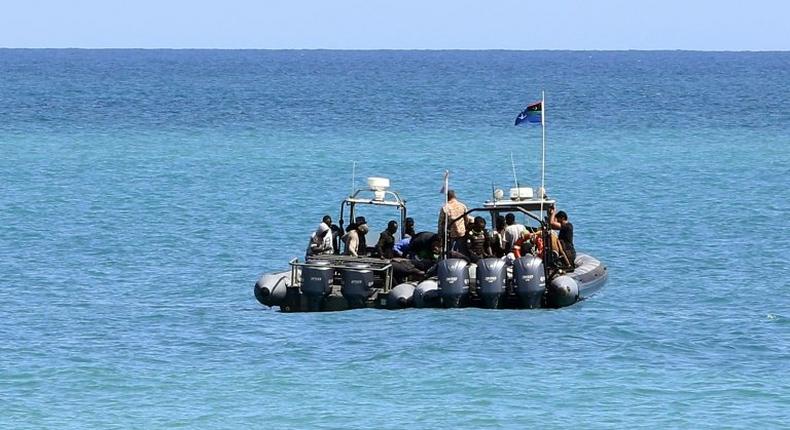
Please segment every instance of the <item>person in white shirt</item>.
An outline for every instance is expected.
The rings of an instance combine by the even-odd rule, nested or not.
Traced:
[[[306,256],[326,254],[332,254],[334,250],[333,247],[333,241],[330,226],[323,222],[321,222],[315,232],[312,233],[309,244],[307,249]]]
[[[516,241],[520,238],[523,233],[527,231],[526,227],[522,224],[516,223],[515,216],[512,212],[505,215],[505,221],[506,225],[505,230],[505,252],[507,253],[511,252],[514,245]]]

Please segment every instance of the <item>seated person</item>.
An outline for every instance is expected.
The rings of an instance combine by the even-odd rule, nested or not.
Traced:
[[[410,249],[411,236],[406,235],[403,239],[396,241],[396,242],[393,248],[394,253],[398,257],[407,257],[409,253]]]
[[[396,221],[392,220],[389,221],[386,229],[381,232],[380,236],[375,248],[378,256],[385,259],[392,259],[394,255],[394,251],[395,239],[394,235],[398,229],[398,225]]]
[[[537,256],[542,258],[543,246],[543,230],[533,229],[533,232],[528,229],[521,233],[519,237],[514,244],[511,251],[514,258],[519,258],[523,256],[530,255]]]
[[[441,240],[439,235],[435,233],[426,231],[418,233],[410,239],[408,250],[406,254],[409,258],[426,259],[434,259],[434,255],[437,255],[441,253]]]

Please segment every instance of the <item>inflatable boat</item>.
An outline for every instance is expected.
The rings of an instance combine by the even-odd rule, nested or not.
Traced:
[[[445,224],[446,226],[473,214],[490,216],[492,227],[499,214],[514,213],[533,224],[527,228],[543,237],[544,249],[521,256],[511,254],[498,258],[482,258],[474,262],[458,253],[449,253],[445,244],[436,259],[397,258],[339,255],[339,238],[334,239],[334,253],[308,256],[304,260],[292,259],[285,270],[263,274],[254,285],[254,295],[260,304],[286,312],[317,311],[334,311],[363,308],[381,308],[385,309],[478,307],[492,309],[517,309],[558,308],[572,305],[593,295],[602,288],[608,277],[607,267],[595,257],[582,253],[577,253],[573,267],[563,265],[557,250],[552,248],[551,232],[548,226],[548,210],[557,204],[542,192],[536,198],[531,188],[512,189],[508,199],[497,189],[492,199]],[[338,230],[342,232],[345,219],[354,220],[361,206],[389,207],[398,210],[403,227],[407,214],[406,203],[398,193],[389,190],[389,181],[385,178],[368,178],[368,189],[359,189],[341,202]],[[416,265],[427,270],[412,270]]]

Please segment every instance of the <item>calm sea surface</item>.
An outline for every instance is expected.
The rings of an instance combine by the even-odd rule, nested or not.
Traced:
[[[786,428],[790,422],[790,53],[598,52],[451,52],[0,50],[0,428],[392,428]],[[419,230],[435,228],[444,168],[463,202],[477,205],[490,196],[492,185],[511,186],[510,152],[514,154],[521,183],[539,184],[540,128],[512,127],[513,118],[545,89],[548,122],[547,187],[575,224],[577,249],[595,255],[610,267],[610,280],[600,295],[570,308],[549,311],[421,310],[391,311],[366,310],[326,314],[281,314],[258,305],[251,289],[260,272],[285,269],[287,260],[302,253],[309,235],[326,212],[336,217],[340,201],[351,189],[351,162],[357,161],[357,177],[385,175],[408,200]],[[366,212],[375,236],[395,213]]]

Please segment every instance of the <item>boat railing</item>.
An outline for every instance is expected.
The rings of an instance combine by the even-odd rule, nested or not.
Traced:
[[[296,287],[301,287],[301,279],[300,272],[302,268],[332,268],[334,272],[346,270],[368,270],[381,276],[383,280],[383,292],[388,292],[392,289],[393,273],[393,268],[389,260],[376,258],[357,257],[340,255],[330,255],[311,256],[307,261],[299,261],[297,257],[289,261],[291,269],[291,281],[290,285]]]

